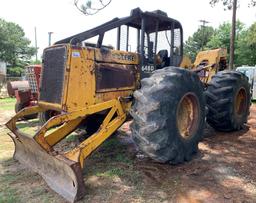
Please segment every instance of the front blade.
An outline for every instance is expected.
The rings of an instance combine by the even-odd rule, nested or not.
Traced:
[[[10,135],[13,140],[15,144],[15,149],[14,158],[18,160],[18,161],[34,171],[40,174],[49,186],[52,189],[62,196],[68,201],[73,202],[80,199],[84,196],[85,192],[85,188],[83,180],[82,171],[79,162],[75,162],[68,159],[61,155],[54,156],[48,153],[32,138],[18,131],[19,136],[17,137],[11,133]]]

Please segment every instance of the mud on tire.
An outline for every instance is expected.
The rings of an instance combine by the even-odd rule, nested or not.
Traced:
[[[198,146],[198,142],[202,139],[205,116],[205,104],[203,94],[203,88],[201,82],[196,74],[184,69],[173,67],[168,67],[154,72],[151,77],[143,79],[141,82],[142,88],[134,92],[135,101],[131,110],[131,114],[133,118],[133,122],[131,126],[132,133],[134,140],[140,149],[148,156],[155,160],[163,163],[168,162],[172,164],[178,164],[191,159],[193,154],[197,152]]]
[[[216,74],[211,80],[207,89],[205,93],[206,97],[206,102],[208,109],[207,117],[207,121],[211,126],[217,130],[222,131],[231,131],[240,130],[246,122],[249,114],[250,100],[250,86],[247,77],[243,74],[239,72],[235,71],[221,71]]]

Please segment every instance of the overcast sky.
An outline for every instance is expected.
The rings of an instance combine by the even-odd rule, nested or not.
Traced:
[[[224,21],[231,21],[231,11],[224,11],[224,10],[221,4],[213,8],[209,4],[209,0],[112,0],[111,4],[99,13],[93,16],[85,16],[77,10],[73,4],[73,0],[0,0],[0,18],[17,23],[24,29],[26,36],[30,39],[33,47],[35,43],[34,32],[34,27],[37,27],[37,35],[39,51],[39,56],[41,55],[44,48],[48,46],[48,32],[54,32],[52,36],[52,42],[56,41],[91,28],[95,26],[103,23],[116,17],[124,17],[129,15],[131,9],[139,7],[144,11],[151,11],[159,9],[168,13],[168,16],[178,20],[182,23],[184,31],[184,37],[185,39],[198,29],[200,24],[199,20],[203,19],[209,21],[211,26],[216,27]],[[256,22],[256,8],[248,8],[248,4],[249,0],[239,0],[243,2],[240,6],[237,13],[237,17],[248,26],[255,22]]]

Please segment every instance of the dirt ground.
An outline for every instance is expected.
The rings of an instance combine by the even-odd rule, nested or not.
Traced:
[[[247,124],[243,130],[233,133],[223,133],[217,132],[206,126],[204,139],[199,145],[199,152],[190,162],[180,165],[175,166],[156,163],[140,154],[130,138],[129,124],[124,124],[120,130],[103,144],[86,162],[86,166],[84,170],[84,179],[87,191],[85,198],[79,202],[183,202],[188,202],[192,203],[201,202],[256,202],[256,107],[254,103],[251,108],[251,113]],[[11,140],[7,134],[8,130],[2,125],[15,113],[9,108],[0,108],[0,202],[66,202],[48,187],[39,175],[29,171],[12,158],[14,147]],[[74,142],[75,138],[66,140],[66,142]]]

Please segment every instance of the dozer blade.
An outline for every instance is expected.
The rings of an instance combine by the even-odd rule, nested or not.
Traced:
[[[115,99],[100,104],[96,104],[81,110],[57,115],[48,120],[35,134],[31,136],[22,132],[17,128],[16,123],[21,117],[35,113],[41,112],[47,110],[40,106],[35,106],[23,109],[19,112],[10,120],[5,125],[13,132],[9,134],[15,143],[15,149],[14,158],[34,171],[40,174],[49,186],[68,201],[73,202],[82,198],[85,193],[85,186],[83,181],[82,170],[85,158],[87,157],[105,140],[116,130],[122,125],[126,118],[126,116],[119,101]],[[53,146],[62,140],[76,128],[86,116],[107,109],[111,109],[105,117],[99,130],[86,139],[77,146],[70,150],[62,153],[55,151]],[[48,134],[47,133],[48,130],[55,126],[59,126],[58,128]],[[115,114],[118,115],[113,119],[112,119]]]
[[[9,134],[13,140],[15,144],[15,148],[14,157],[16,159],[21,163],[28,167],[34,171],[40,174],[50,187],[52,189],[69,201],[73,202],[80,199],[84,196],[85,192],[85,188],[82,175],[82,171],[79,162],[75,162],[68,159],[61,155],[53,155],[48,153],[32,138],[27,135],[22,133],[19,131],[17,136],[13,134]]]

